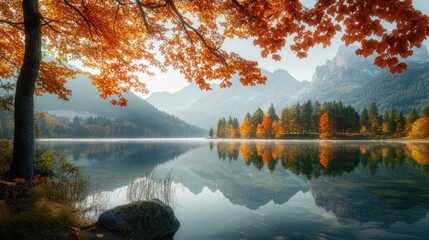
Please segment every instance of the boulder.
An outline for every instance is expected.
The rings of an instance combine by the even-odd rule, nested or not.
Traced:
[[[99,218],[98,221],[100,225],[108,230],[126,234],[129,234],[135,238],[140,239],[156,239],[172,237],[181,225],[177,218],[176,218],[172,208],[158,199],[152,199],[150,200],[133,202],[128,204],[115,207],[102,213]]]

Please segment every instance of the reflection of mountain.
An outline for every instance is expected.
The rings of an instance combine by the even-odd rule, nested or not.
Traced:
[[[78,165],[84,167],[84,171],[90,175],[94,179],[98,178],[109,180],[106,184],[100,187],[104,189],[111,189],[115,187],[121,187],[126,185],[135,178],[140,177],[145,173],[153,169],[158,165],[175,158],[193,149],[200,147],[200,144],[189,142],[161,141],[127,142],[88,142],[68,142],[64,141],[56,142],[38,142],[38,146],[47,147],[51,150],[61,152]]]
[[[335,142],[313,142],[304,143],[254,142],[217,142],[217,151],[220,161],[219,165],[206,168],[202,165],[194,167],[192,173],[198,175],[199,181],[213,191],[219,190],[234,204],[243,205],[251,209],[255,209],[271,200],[279,204],[286,203],[297,191],[305,191],[309,187],[317,205],[334,213],[340,223],[346,224],[356,222],[362,223],[369,222],[377,222],[387,226],[399,221],[407,223],[415,222],[425,217],[429,209],[429,178],[426,166],[416,163],[426,162],[424,155],[429,149],[429,144],[377,144],[365,142],[351,142],[347,144]],[[240,168],[239,164],[241,157],[248,166],[244,171],[236,168]],[[282,168],[275,166],[280,163]]]
[[[376,176],[372,176],[371,172],[368,168],[361,165],[355,169],[352,173],[343,175],[339,178],[325,177],[325,176],[309,181],[310,190],[315,200],[316,205],[334,213],[340,223],[346,224],[356,222],[360,223],[371,222],[381,223],[383,226],[387,227],[396,222],[402,221],[408,224],[415,222],[425,217],[429,209],[429,180],[428,176],[422,175],[408,162],[401,165],[401,168],[391,168],[383,165],[379,166]]]
[[[272,201],[277,204],[284,204],[299,191],[308,192],[308,188],[304,176],[298,176],[284,169],[279,169],[272,174],[265,168],[260,171],[252,167],[245,165],[241,156],[235,161],[224,160],[212,161],[217,158],[216,151],[208,152],[209,148],[200,148],[188,153],[178,162],[173,161],[165,164],[157,168],[157,171],[166,172],[173,168],[173,174],[175,178],[181,179],[182,184],[195,194],[199,194],[205,186],[213,192],[217,190],[221,191],[226,198],[228,198],[231,203],[244,206],[250,209],[256,209]]]

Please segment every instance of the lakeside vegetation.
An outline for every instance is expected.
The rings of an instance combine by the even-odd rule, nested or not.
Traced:
[[[425,106],[420,113],[414,109],[406,115],[402,112],[398,112],[393,108],[380,115],[377,105],[373,102],[368,108],[364,107],[359,114],[351,105],[346,106],[340,101],[320,103],[309,100],[303,104],[298,103],[290,107],[283,108],[279,117],[272,103],[266,114],[259,108],[251,115],[247,113],[241,125],[237,119],[230,116],[228,120],[224,118],[218,120],[216,131],[209,129],[209,137],[226,138],[238,138],[247,139],[251,138],[264,139],[293,139],[302,138],[306,139],[311,138],[345,138],[360,139],[399,138],[403,137],[418,138],[429,138],[429,105]]]
[[[88,188],[88,178],[81,174],[81,169],[68,161],[65,158],[62,154],[41,149],[36,150],[35,175],[33,179],[33,186],[28,187],[25,180],[17,178],[10,180],[6,177],[12,158],[12,145],[10,141],[0,140],[0,236],[5,239],[50,239],[53,237],[56,239],[77,239],[77,233],[74,229],[85,223],[78,213],[78,210],[75,203],[82,200],[86,195]]]

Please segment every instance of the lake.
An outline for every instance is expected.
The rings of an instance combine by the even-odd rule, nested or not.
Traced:
[[[426,239],[429,223],[429,142],[347,141],[246,141],[234,140],[228,141],[200,139],[144,139],[114,140],[90,139],[86,140],[38,140],[37,145],[61,152],[91,175],[91,192],[84,204],[95,204],[100,211],[118,205],[148,197],[158,197],[172,206],[181,225],[174,238],[178,240],[197,239]],[[94,210],[87,216],[95,218],[99,212]]]

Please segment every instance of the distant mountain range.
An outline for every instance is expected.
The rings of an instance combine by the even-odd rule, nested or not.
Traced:
[[[401,111],[408,112],[414,107],[418,109],[423,106],[429,104],[429,54],[426,48],[414,49],[414,55],[407,59],[408,66],[408,70],[401,74],[390,74],[389,69],[381,69],[373,64],[373,57],[365,58],[355,55],[356,47],[340,47],[338,52],[333,60],[328,60],[324,65],[317,67],[315,73],[308,89],[297,101],[305,101],[309,99],[320,102],[331,101],[341,101],[354,107],[359,110],[365,106],[367,107],[374,101],[382,112],[392,107]]]
[[[200,91],[196,86],[192,84],[175,93],[163,92],[153,93],[147,100],[155,106],[188,122],[203,128],[216,127],[217,120],[222,117],[235,116],[241,121],[247,112],[253,113],[259,107],[266,112],[271,102],[280,114],[281,108],[309,100],[322,102],[329,101],[341,101],[346,104],[350,104],[359,111],[365,106],[369,107],[371,101],[376,103],[380,111],[384,111],[392,107],[399,111],[408,112],[414,107],[418,109],[425,105],[429,104],[429,54],[426,48],[415,49],[414,55],[406,60],[408,64],[408,70],[401,74],[391,75],[387,69],[381,69],[373,64],[374,57],[364,58],[355,54],[356,47],[347,47],[341,46],[333,60],[328,60],[324,65],[317,67],[311,82],[306,81],[300,82],[284,70],[277,70],[272,73],[264,70],[263,73],[268,79],[266,84],[252,87],[242,87],[236,76],[232,80],[232,88],[222,89],[216,84],[212,85],[213,90],[208,92]]]
[[[45,112],[53,116],[71,118],[77,116],[84,119],[90,117],[94,117],[101,116],[113,120],[117,119],[123,121],[133,126],[133,133],[132,137],[200,137],[208,135],[206,130],[193,126],[174,116],[168,114],[159,110],[145,100],[140,98],[132,92],[125,95],[128,101],[127,107],[112,106],[109,101],[101,99],[95,87],[91,85],[90,80],[84,76],[79,76],[75,79],[71,80],[67,83],[67,88],[71,89],[73,93],[69,101],[64,101],[60,100],[54,95],[46,94],[35,98],[35,109],[40,112]]]
[[[259,107],[266,110],[272,102],[277,107],[282,107],[286,103],[291,101],[302,95],[309,88],[309,82],[305,81],[301,82],[297,80],[284,70],[277,70],[272,73],[267,71],[263,70],[262,74],[268,77],[267,84],[247,87],[240,84],[237,75],[231,80],[233,84],[230,88],[222,89],[216,84],[212,85],[213,90],[204,92],[198,89],[198,87],[192,84],[175,93],[164,92],[154,93],[146,100],[164,111],[177,116],[192,124],[205,128],[214,127],[219,118],[231,116],[242,117],[248,112],[253,112]]]

